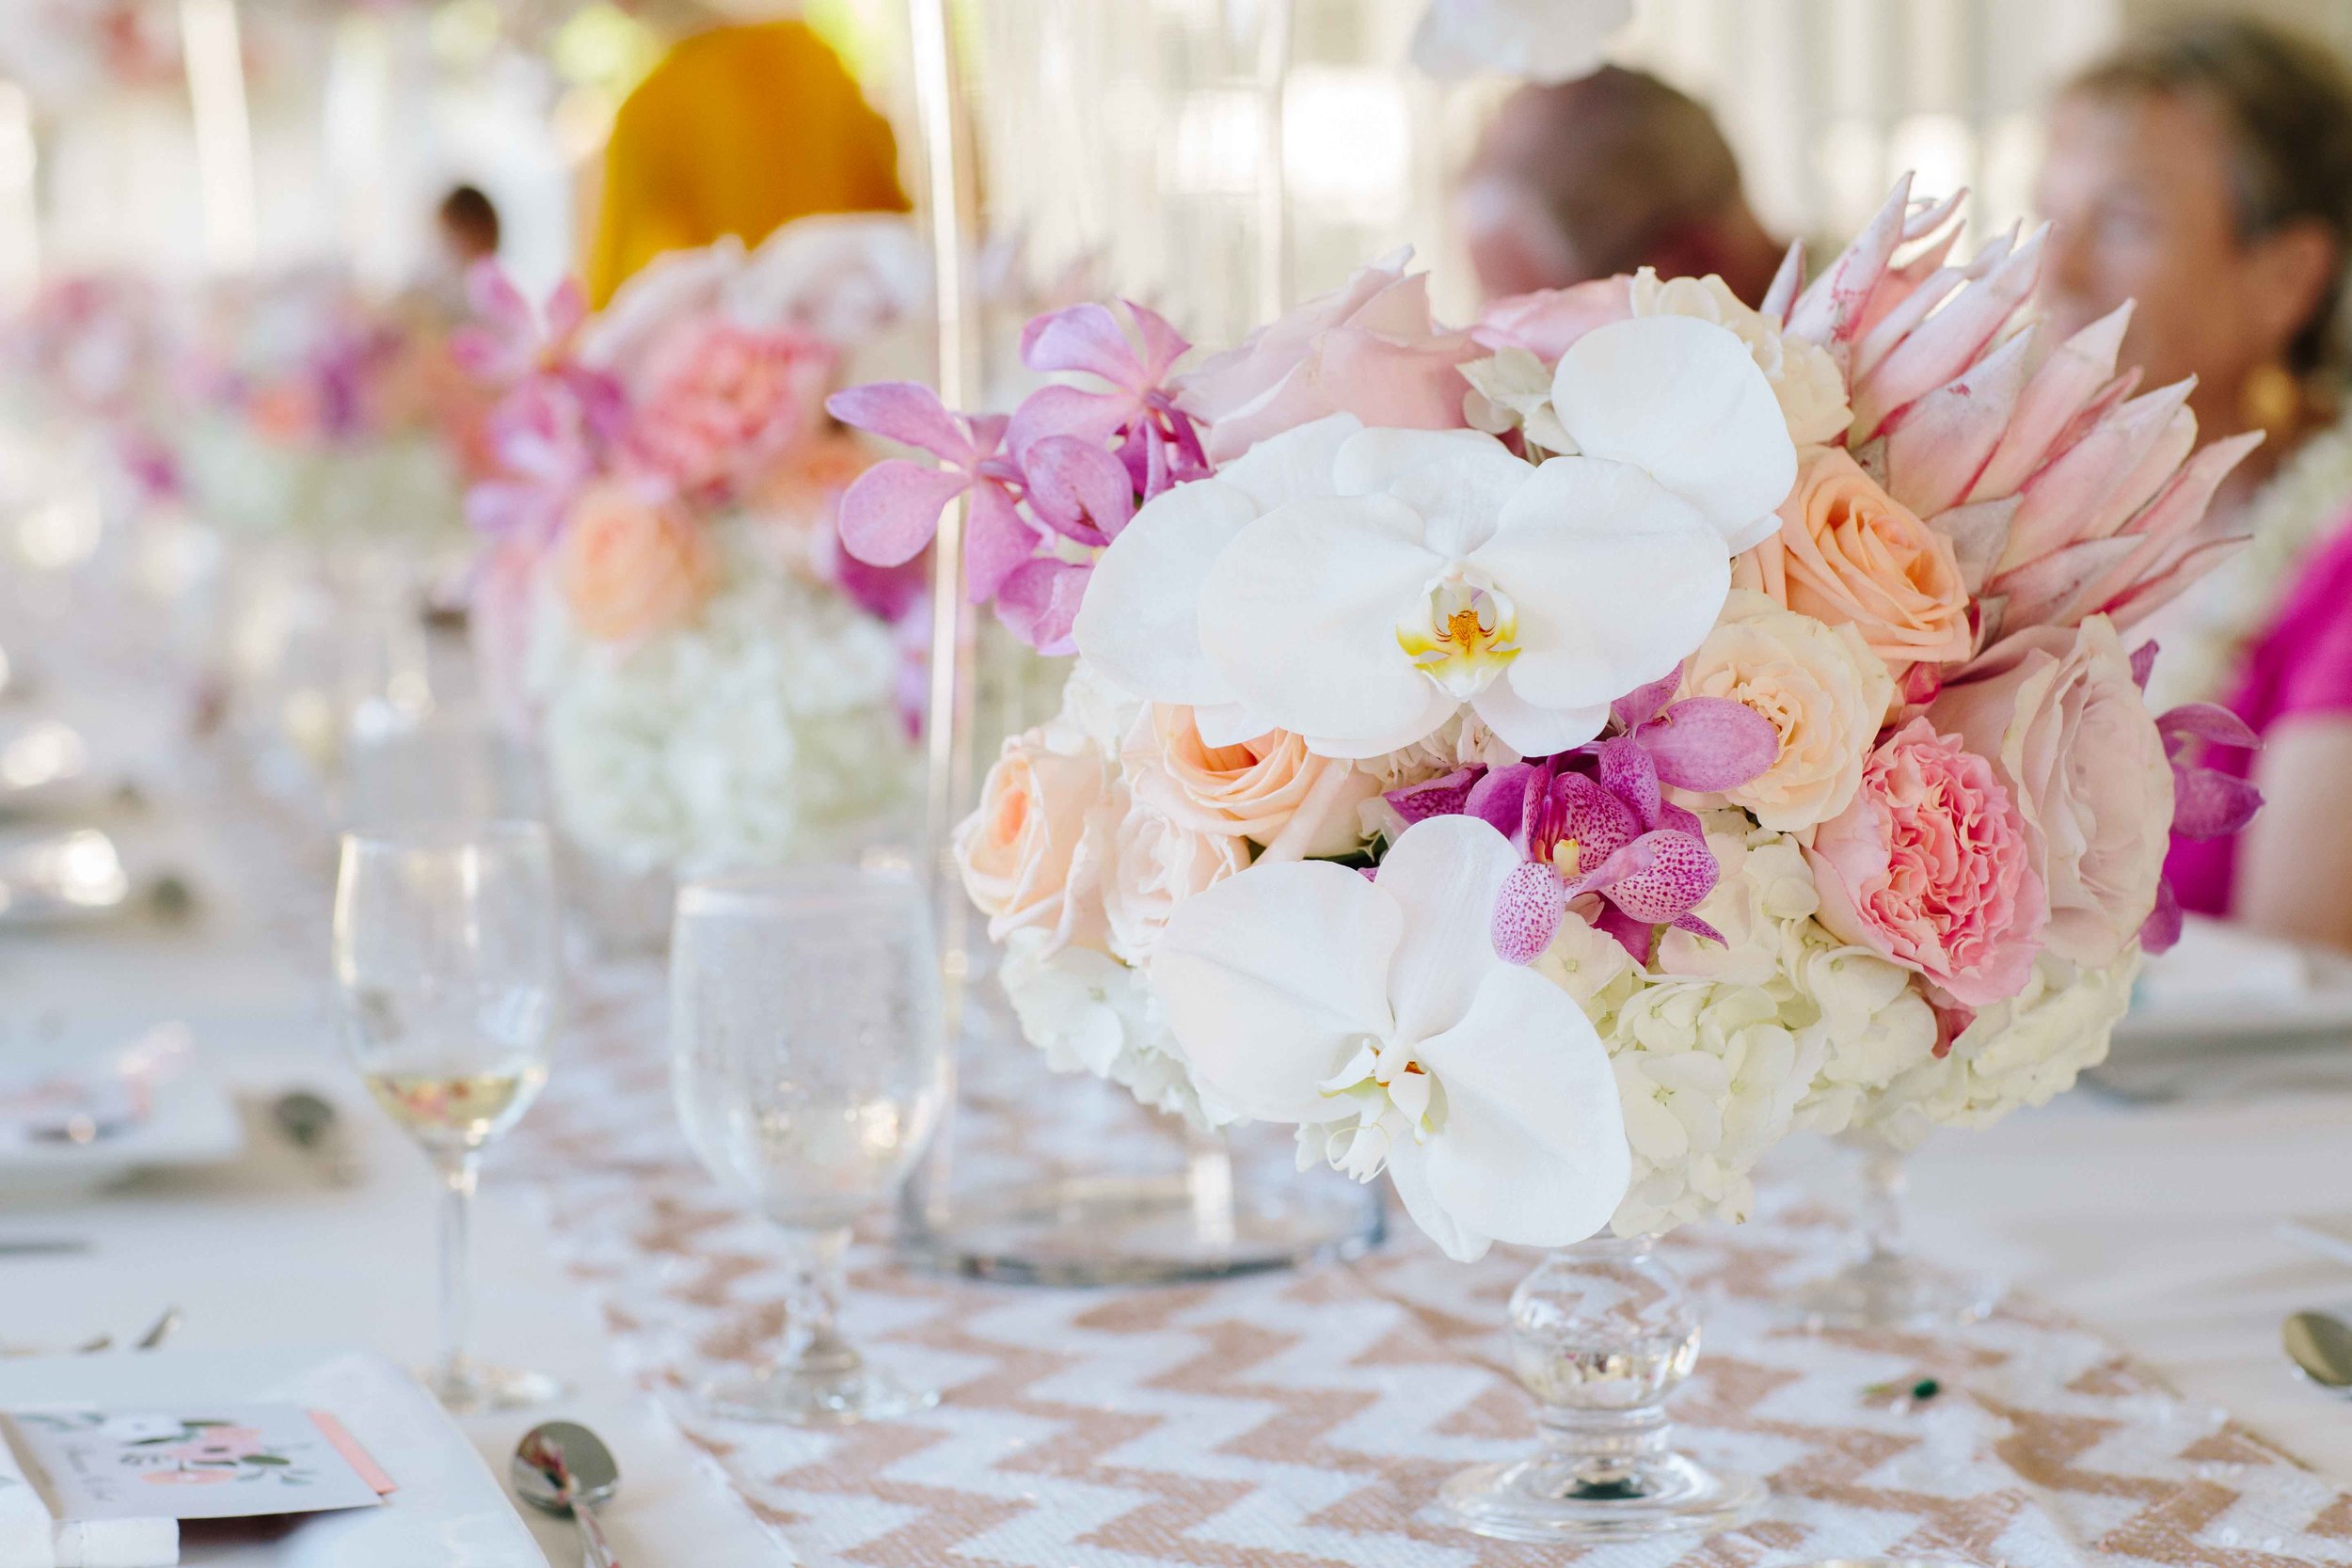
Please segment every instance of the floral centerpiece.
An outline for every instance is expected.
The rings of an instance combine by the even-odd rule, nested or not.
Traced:
[[[854,219],[788,225],[755,252],[734,241],[662,258],[592,318],[568,284],[537,312],[495,271],[475,277],[481,323],[459,345],[475,372],[501,390],[486,427],[496,469],[468,496],[469,515],[486,541],[474,594],[477,642],[493,692],[543,742],[555,813],[576,843],[625,872],[694,872],[779,863],[825,842],[882,824],[913,796],[912,641],[924,585],[917,572],[872,569],[834,547],[834,505],[875,455],[822,409],[847,358],[911,321],[923,305],[927,273],[914,236],[898,221]]]
[[[842,420],[935,454],[875,467],[844,498],[842,538],[869,561],[911,558],[950,498],[968,497],[969,592],[1039,646],[1075,654],[1059,718],[1008,743],[955,847],[1027,1034],[1044,1051],[1213,1123],[1240,1117],[1296,1125],[1301,1161],[1391,1180],[1412,1219],[1453,1258],[1747,1215],[1756,1160],[1793,1128],[1978,1126],[2059,1091],[2103,1053],[2141,955],[2178,929],[2160,875],[2167,836],[2242,827],[2251,797],[2175,759],[2179,740],[2249,741],[2218,709],[2152,715],[2139,693],[2153,654],[2129,629],[2231,548],[2196,527],[2243,441],[2196,448],[2183,386],[2143,393],[2115,367],[2121,315],[2063,341],[2014,321],[2041,264],[2039,235],[1951,261],[1954,203],[1913,204],[1905,182],[1866,232],[1807,288],[1797,251],[1758,309],[1714,280],[1627,277],[1495,304],[1466,331],[1432,322],[1422,280],[1391,261],[1204,360],[1152,311],[1085,305],[1034,322],[1023,343],[1032,368],[1063,376],[1008,417],[951,414],[916,386],[863,387],[833,401]],[[1731,1504],[1721,1479],[1666,1468],[1605,1481],[1700,1519]]]
[[[171,488],[204,520],[246,539],[289,540],[341,551],[396,544],[405,550],[462,541],[462,497],[481,401],[451,356],[448,330],[412,300],[366,295],[329,273],[273,278],[264,288],[225,284],[212,291],[177,353],[174,375],[182,415],[171,421]]]

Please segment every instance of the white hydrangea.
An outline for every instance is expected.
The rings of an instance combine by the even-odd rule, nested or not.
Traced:
[[[1901,1074],[1863,1107],[1870,1129],[1899,1148],[1912,1148],[1939,1125],[1982,1130],[2022,1106],[2040,1106],[2072,1087],[2080,1072],[2105,1060],[2114,1026],[2127,1011],[2142,956],[2135,944],[2114,965],[2084,969],[2045,953],[2038,960],[2026,989],[2018,997],[1981,1010],[1941,1059],[1932,1057]]]
[[[1819,901],[1797,839],[1759,828],[1741,811],[1718,808],[1703,816],[1721,874],[1717,887],[1696,912],[1724,935],[1723,943],[1672,930],[1661,940],[1653,968],[1643,972],[1613,942],[1571,920],[1535,967],[1584,1005],[1611,1050],[1636,1163],[1633,1183],[1613,1224],[1621,1235],[1660,1232],[1698,1218],[1743,1219],[1754,1202],[1749,1174],[1756,1161],[1796,1125],[1836,1132],[1866,1095],[1932,1057],[1935,1020],[1906,972],[1861,949],[1841,944],[1813,918]]]
[[[545,737],[551,792],[563,827],[586,847],[632,873],[665,867],[685,874],[782,863],[826,841],[838,844],[877,829],[911,800],[917,755],[894,702],[899,655],[889,629],[832,591],[785,574],[739,571],[691,627],[628,647],[594,644],[564,633],[559,614],[534,616],[533,682],[546,695]]]
[[[1028,1041],[1041,1052],[1050,1069],[1058,1072],[1089,1072],[1124,1086],[1144,1105],[1213,1128],[1233,1120],[1232,1114],[1200,1099],[1146,974],[1104,953],[1073,943],[1056,947],[1051,933],[1029,927],[1011,933],[1004,944],[996,974]]]

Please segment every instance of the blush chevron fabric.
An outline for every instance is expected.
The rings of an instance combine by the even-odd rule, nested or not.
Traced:
[[[771,1228],[726,1201],[690,1160],[668,1116],[660,987],[650,974],[597,982],[543,1105],[515,1136],[521,1163],[542,1176],[560,1256],[596,1300],[622,1362],[801,1563],[908,1568],[1498,1568],[1583,1562],[1613,1568],[1775,1568],[1838,1557],[1929,1557],[1995,1568],[2179,1563],[2240,1568],[2352,1563],[2352,1497],[2215,1409],[2182,1401],[2084,1328],[2019,1301],[1957,1338],[1804,1334],[1776,1319],[1770,1303],[1786,1281],[1816,1270],[1836,1235],[1830,1216],[1801,1211],[1668,1243],[1705,1303],[1708,1350],[1673,1406],[1685,1442],[1704,1457],[1768,1478],[1772,1500],[1758,1522],[1716,1539],[1577,1550],[1489,1543],[1437,1524],[1428,1508],[1442,1479],[1467,1464],[1521,1453],[1533,1442],[1532,1404],[1503,1370],[1502,1308],[1530,1255],[1455,1266],[1407,1231],[1366,1261],[1202,1286],[1086,1291],[932,1279],[901,1272],[878,1243],[854,1254],[847,1328],[864,1347],[946,1391],[922,1418],[833,1434],[731,1424],[697,1413],[688,1390],[708,1372],[756,1364],[781,1330],[779,1253]],[[1904,1408],[1865,1389],[1930,1377],[1946,1392]]]

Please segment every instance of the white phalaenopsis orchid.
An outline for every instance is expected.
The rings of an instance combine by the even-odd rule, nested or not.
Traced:
[[[1669,672],[1706,637],[1728,591],[1728,549],[1748,545],[1793,483],[1796,456],[1769,384],[1733,333],[1700,320],[1662,317],[1616,324],[1589,334],[1561,362],[1551,396],[1577,453],[1533,466],[1481,432],[1369,429],[1337,414],[1265,440],[1210,478],[1174,487],[1146,505],[1103,556],[1073,629],[1079,650],[1108,678],[1142,699],[1192,706],[1211,744],[1235,743],[1277,728],[1300,734],[1316,753],[1342,758],[1378,755],[1422,739],[1467,707],[1521,755],[1549,755],[1593,738],[1615,698]]]
[[[1303,1162],[1318,1157],[1363,1180],[1387,1168],[1409,1214],[1451,1257],[1469,1261],[1496,1242],[1555,1247],[1582,1240],[1605,1226],[1629,1186],[1630,1160],[1615,1082],[1605,1049],[1580,1006],[1549,980],[1497,958],[1490,932],[1495,895],[1522,857],[1496,830],[1474,816],[1434,816],[1406,831],[1381,864],[1376,882],[1327,861],[1259,864],[1180,904],[1154,950],[1151,976],[1199,1085],[1245,1117],[1299,1125]]]

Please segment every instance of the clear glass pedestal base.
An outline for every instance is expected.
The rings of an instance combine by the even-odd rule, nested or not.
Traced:
[[[848,1370],[820,1375],[786,1369],[710,1381],[699,1390],[701,1403],[713,1415],[737,1420],[802,1426],[843,1426],[903,1417],[936,1405],[938,1391],[908,1384],[887,1370],[861,1363]]]
[[[1931,1333],[1953,1330],[1984,1318],[1996,1307],[2003,1291],[1997,1283],[1919,1261],[1910,1254],[1903,1237],[1903,1201],[1907,1187],[1902,1151],[1871,1136],[1860,1135],[1841,1139],[1859,1158],[1856,1187],[1858,1254],[1836,1272],[1799,1287],[1788,1300],[1788,1309],[1804,1327],[1816,1331],[1873,1331]]]
[[[1808,1329],[1836,1331],[1874,1330],[1924,1333],[1958,1328],[1986,1317],[1997,1304],[2001,1293],[1997,1285],[1921,1264],[1899,1253],[1873,1252],[1836,1273],[1801,1288],[1792,1298],[1792,1307]]]
[[[1752,1477],[1718,1474],[1684,1455],[1671,1452],[1604,1469],[1543,1455],[1512,1463],[1479,1466],[1452,1477],[1441,1491],[1441,1509],[1449,1523],[1487,1537],[1527,1543],[1623,1541],[1664,1535],[1710,1534],[1732,1528],[1748,1519],[1762,1503],[1765,1488]]]
[[[1509,1541],[1573,1544],[1718,1533],[1742,1524],[1764,1502],[1765,1487],[1756,1479],[1713,1470],[1676,1449],[1663,1404],[1697,1363],[1701,1337],[1697,1313],[1680,1276],[1657,1255],[1651,1240],[1600,1238],[1551,1254],[1515,1290],[1507,1311],[1513,1371],[1538,1402],[1539,1450],[1518,1461],[1477,1466],[1454,1475],[1442,1487],[1436,1513],[1440,1521],[1477,1534]]]
[[[454,1368],[438,1367],[418,1373],[419,1380],[448,1413],[458,1415],[538,1408],[559,1401],[568,1392],[567,1386],[553,1376],[534,1371],[498,1368],[465,1362]]]

